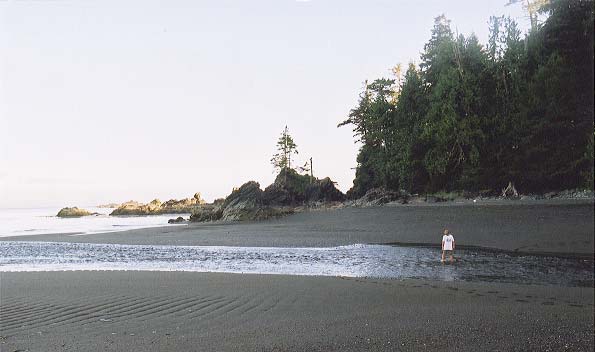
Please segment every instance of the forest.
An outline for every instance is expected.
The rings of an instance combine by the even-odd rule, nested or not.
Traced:
[[[352,125],[356,142],[361,144],[357,158],[356,178],[348,196],[359,197],[370,189],[380,187],[417,193],[448,191],[495,192],[513,181],[519,191],[537,193],[558,190],[580,188],[593,189],[594,99],[593,73],[594,45],[594,9],[592,0],[550,0],[537,9],[539,15],[547,19],[538,24],[532,21],[532,29],[523,36],[516,22],[506,17],[491,17],[488,24],[490,32],[487,44],[481,44],[475,35],[457,35],[444,15],[437,17],[429,40],[424,46],[418,65],[412,63],[405,69],[398,65],[393,69],[395,76],[366,82],[357,105],[339,126]]]

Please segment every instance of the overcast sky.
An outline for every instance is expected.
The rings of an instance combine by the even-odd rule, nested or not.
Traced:
[[[352,186],[357,150],[350,127],[336,128],[356,103],[364,81],[390,75],[390,68],[398,63],[418,62],[424,44],[429,39],[434,17],[444,13],[452,22],[453,29],[466,35],[475,32],[483,44],[487,41],[489,16],[506,14],[518,20],[523,31],[529,26],[520,5],[505,6],[508,0],[365,1],[295,0],[257,1],[122,1],[0,0],[0,207],[82,206],[115,201],[184,198],[200,191],[207,200],[226,196],[232,188],[252,179],[258,181],[263,188],[275,179],[270,160],[280,133],[287,124],[298,147],[297,165],[313,156],[315,176],[330,176],[344,192]]]

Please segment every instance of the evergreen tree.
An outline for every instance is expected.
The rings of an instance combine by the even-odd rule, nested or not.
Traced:
[[[291,160],[292,154],[298,154],[297,147],[293,139],[289,133],[288,127],[286,125],[277,143],[277,153],[272,156],[271,162],[275,170],[283,171],[283,170],[287,169],[291,170]]]
[[[593,152],[594,136],[593,37],[594,17],[592,0],[552,0],[548,1],[528,1],[535,21],[538,12],[549,17],[542,25],[538,25],[523,39],[515,21],[505,17],[491,17],[489,24],[490,34],[487,45],[483,47],[475,36],[454,36],[449,21],[442,15],[436,18],[430,39],[424,47],[419,68],[411,64],[402,78],[400,65],[393,69],[397,80],[379,79],[365,85],[357,106],[339,126],[352,125],[356,140],[362,143],[357,159],[356,177],[350,195],[358,197],[374,186],[418,192],[446,190],[498,190],[512,180],[522,191],[539,192],[586,186],[593,188]]]

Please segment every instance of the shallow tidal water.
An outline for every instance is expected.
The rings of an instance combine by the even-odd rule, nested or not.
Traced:
[[[421,247],[406,247],[386,245],[355,245],[324,248],[227,247],[207,246],[172,246],[101,244],[51,242],[8,242],[0,242],[0,272],[87,270],[126,270],[215,272],[265,274],[337,276],[404,279],[411,278],[450,281],[461,280],[568,286],[593,286],[593,260],[539,256],[522,256],[479,250],[457,250],[455,264],[440,263],[440,249]]]

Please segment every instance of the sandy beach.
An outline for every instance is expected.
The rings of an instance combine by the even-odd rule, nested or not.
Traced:
[[[571,287],[480,282],[329,277],[178,272],[102,271],[0,273],[0,351],[285,351],[333,351],[504,350],[533,351],[556,350],[590,351],[593,347],[593,287]],[[301,247],[320,247],[359,243],[395,243],[437,245],[442,227],[451,228],[459,244],[523,253],[557,254],[593,258],[593,202],[572,202],[568,203],[534,202],[516,204],[403,206],[312,211],[270,221],[228,224],[196,224],[78,236],[65,234],[13,237],[2,240],[87,242],[96,243]]]
[[[257,275],[130,272],[64,272],[60,273],[2,273],[2,313],[0,349],[6,351],[333,351],[501,350],[537,351],[552,350],[590,351],[593,344],[593,289],[455,282],[437,282]]]

